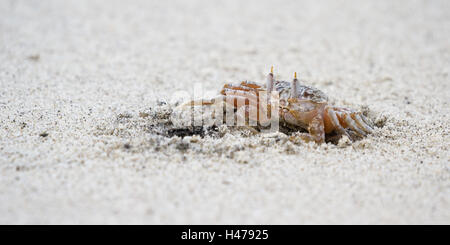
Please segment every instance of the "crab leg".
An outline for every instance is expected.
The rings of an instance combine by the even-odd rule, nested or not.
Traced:
[[[353,119],[351,117],[349,114],[343,113],[342,116],[343,119],[347,125],[348,126],[354,131],[362,136],[364,136],[367,134],[361,129],[360,129]]]
[[[237,121],[237,126],[244,128],[250,131],[255,134],[259,132],[254,128],[251,126],[257,126],[257,118],[251,118],[251,116],[249,112],[249,105],[241,107],[236,113]],[[248,122],[247,120],[248,118]]]
[[[229,94],[231,95],[223,96],[226,107],[226,108],[227,113],[231,113],[233,112],[235,108],[237,112],[242,109],[244,108],[250,108],[250,110],[247,110],[250,119],[257,122],[259,118],[258,106],[256,98],[247,97],[239,95],[233,95]],[[236,118],[238,124],[244,124],[245,122],[245,113],[244,114],[244,120],[242,120],[242,117],[239,117],[239,113],[236,113],[237,118]],[[247,111],[244,109],[244,113],[245,112]],[[253,126],[257,126],[255,125],[250,125]]]
[[[369,129],[370,127],[373,131],[374,127],[372,123],[368,118],[361,114],[362,115],[360,115],[364,123],[369,126]]]
[[[254,103],[255,105],[259,104],[257,103],[258,99],[256,93],[239,90],[224,89],[224,93],[226,97],[233,96],[231,97],[236,96],[236,98],[241,99],[248,99],[249,101],[249,103]]]
[[[373,129],[368,125],[367,125],[360,115],[355,113],[355,114],[352,115],[352,117],[356,122],[364,131],[368,133],[372,133],[373,131]]]
[[[242,81],[240,85],[241,87],[245,87],[253,91],[257,91],[262,89],[261,86],[253,82],[246,81]]]
[[[259,115],[257,109],[254,105],[248,105],[241,107],[236,113],[238,118],[238,122],[243,122],[248,126],[257,126],[259,121],[261,120],[259,117]],[[247,121],[248,118],[248,123]]]
[[[210,105],[214,104],[215,100],[219,99],[219,100],[223,99],[223,96],[217,96],[217,97],[210,99],[206,99],[192,100],[184,103],[179,106],[180,107],[193,106],[197,106]]]
[[[336,129],[339,134],[346,135],[350,138],[346,131],[345,130],[341,125],[339,122],[338,117],[337,119],[336,113],[332,108],[328,107],[325,110],[332,123],[334,128]]]
[[[368,122],[368,119],[363,116],[360,112],[355,112],[345,108],[339,108],[335,107],[334,110],[336,110],[340,120],[344,122],[346,124],[353,130],[360,134],[361,134],[360,131],[362,131],[365,133],[361,135],[366,135],[367,133],[371,133],[374,131],[373,130]],[[357,130],[356,130],[352,128],[355,127],[361,130]],[[346,119],[346,117],[350,117],[350,119]]]
[[[224,94],[226,90],[234,90],[234,91],[238,90],[240,91],[255,92],[255,93],[261,90],[261,86],[260,86],[257,84],[251,82],[245,81],[238,85],[228,84],[224,85],[220,93],[223,94]]]

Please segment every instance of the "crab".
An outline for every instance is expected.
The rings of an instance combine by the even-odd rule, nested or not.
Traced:
[[[305,141],[313,141],[320,144],[330,140],[329,138],[340,138],[345,135],[352,141],[365,136],[373,132],[373,124],[364,116],[362,112],[346,108],[333,106],[329,104],[327,95],[318,89],[305,85],[299,83],[295,72],[293,82],[279,81],[275,81],[272,67],[270,72],[267,77],[267,81],[265,86],[252,82],[244,81],[239,84],[225,84],[220,92],[219,96],[210,99],[192,100],[181,105],[181,107],[194,106],[209,107],[214,105],[218,108],[231,108],[231,110],[226,110],[219,109],[221,113],[232,114],[246,123],[244,126],[255,132],[267,125],[273,113],[277,113],[280,124],[298,131],[294,137],[299,138]]]

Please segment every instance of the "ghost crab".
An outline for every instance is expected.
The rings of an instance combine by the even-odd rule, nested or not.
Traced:
[[[284,81],[274,81],[273,66],[267,77],[267,82],[265,87],[252,82],[245,81],[238,84],[228,84],[224,85],[219,96],[211,99],[193,100],[181,105],[181,107],[192,106],[190,107],[199,106],[226,105],[226,107],[231,108],[235,116],[245,121],[245,126],[255,132],[270,120],[271,114],[278,113],[279,122],[291,128],[303,129],[308,133],[296,133],[293,137],[308,141],[313,141],[317,143],[324,143],[327,135],[334,135],[329,137],[339,138],[345,134],[351,140],[365,136],[373,131],[373,125],[361,112],[346,108],[332,106],[328,104],[328,97],[321,91],[312,87],[301,84],[300,85],[295,72],[292,83]],[[221,109],[220,113],[230,113],[230,111]],[[278,103],[273,103],[274,95],[278,99]],[[251,122],[255,123],[250,126]],[[226,108],[222,106],[218,108]]]

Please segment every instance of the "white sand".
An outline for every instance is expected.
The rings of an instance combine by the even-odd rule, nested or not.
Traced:
[[[254,1],[132,1],[5,1],[0,1],[0,177],[0,224],[115,224],[119,223],[174,224],[184,223],[313,224],[450,224],[450,170],[449,166],[450,106],[450,6],[449,1],[291,1],[276,2]],[[349,146],[293,144],[283,134],[246,136],[230,133],[220,138],[165,138],[154,133],[150,126],[167,106],[156,106],[156,97],[168,99],[175,90],[192,89],[194,83],[202,83],[206,89],[218,90],[225,81],[253,80],[262,81],[270,66],[274,65],[278,79],[290,79],[294,71],[328,94],[338,104],[355,108],[368,107],[371,119],[384,126],[368,137]]]

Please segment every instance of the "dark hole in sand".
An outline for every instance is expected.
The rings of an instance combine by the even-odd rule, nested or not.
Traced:
[[[166,135],[166,136],[171,137],[177,136],[180,137],[185,138],[183,137],[197,135],[201,137],[204,137],[208,135],[213,136],[218,132],[218,130],[217,126],[208,127],[196,126],[190,126],[192,127],[180,128],[172,128],[167,130]]]
[[[172,137],[177,136],[183,138],[187,136],[192,136],[196,135],[202,137],[202,138],[206,136],[219,137],[219,132],[217,126],[208,127],[196,126],[190,126],[183,128],[172,128],[167,130],[164,136],[168,137]],[[287,127],[280,124],[280,132],[290,136],[298,132],[307,133],[307,131],[301,128],[297,128]],[[331,143],[337,145],[341,137],[341,136],[334,132],[333,133],[327,134],[325,140],[326,143]],[[361,137],[352,132],[353,131],[348,130],[347,132],[351,137],[355,141],[362,139]]]

